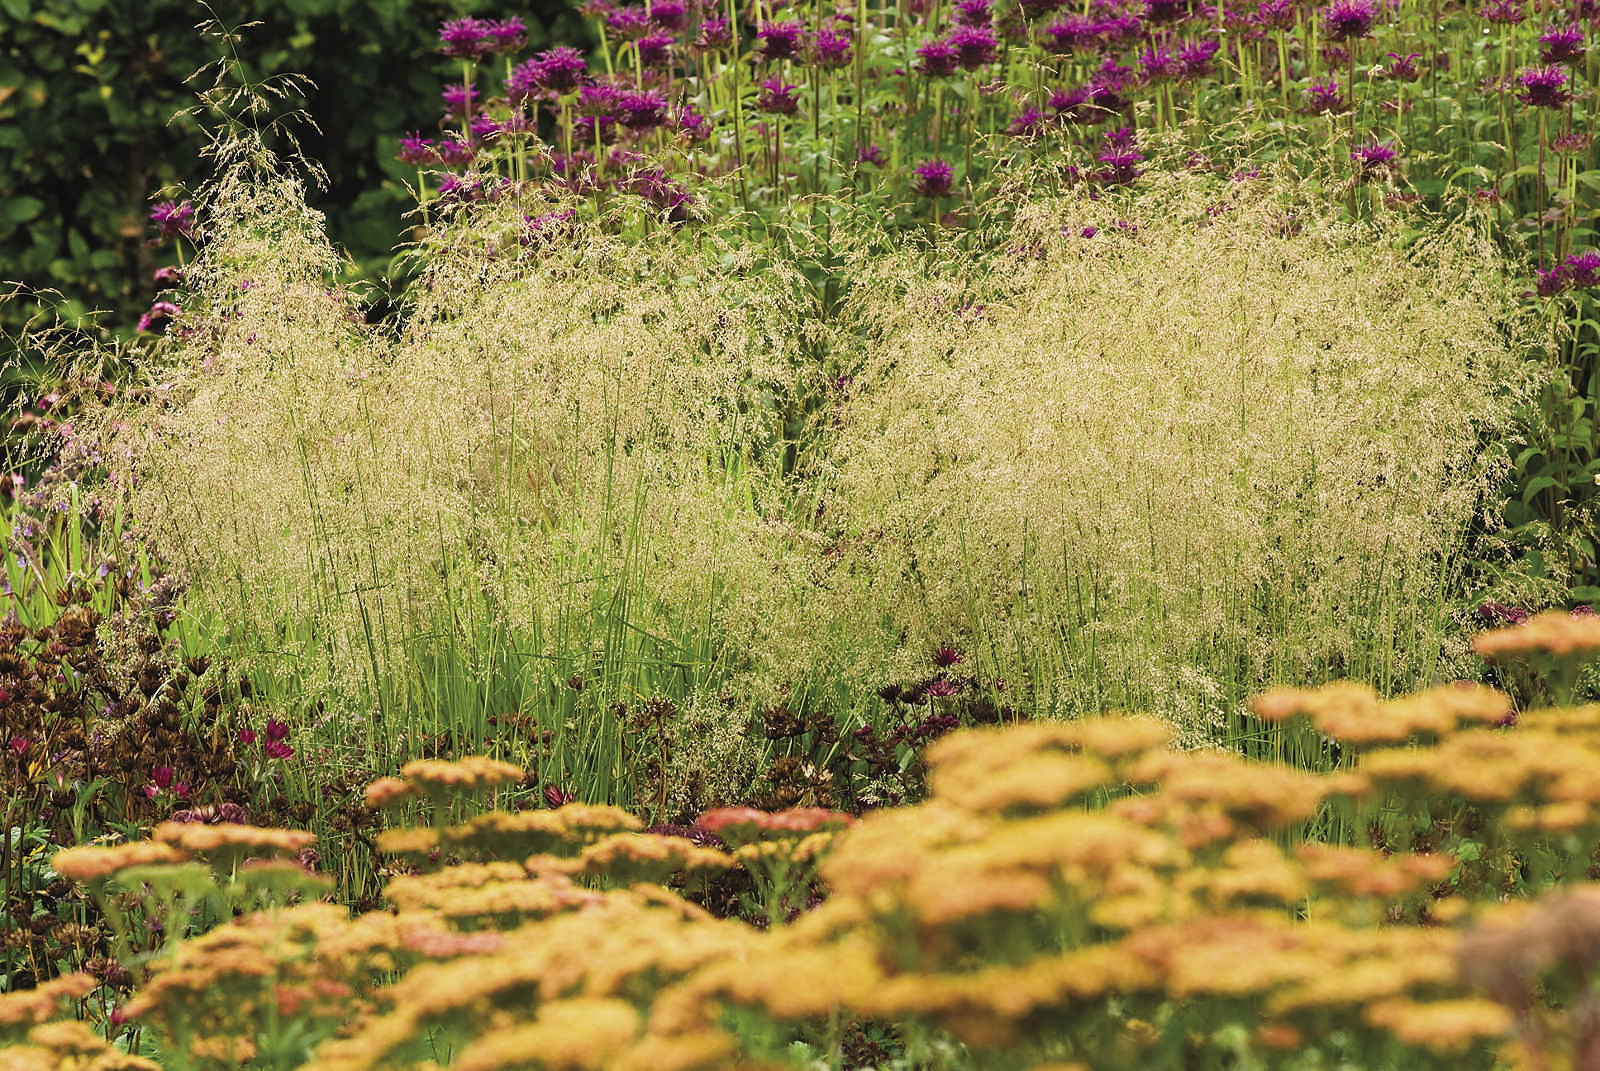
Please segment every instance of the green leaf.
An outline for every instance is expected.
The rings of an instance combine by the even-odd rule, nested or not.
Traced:
[[[27,20],[29,13],[29,5],[28,0],[0,0],[0,7],[13,19],[19,22]]]
[[[1584,585],[1571,588],[1571,596],[1576,601],[1586,603],[1600,601],[1600,586]]]
[[[37,198],[25,195],[10,198],[0,201],[0,220],[14,225],[18,225],[32,220],[40,214],[44,206],[44,202]]]
[[[1529,503],[1538,494],[1545,489],[1559,486],[1561,481],[1549,476],[1539,476],[1534,479],[1524,488],[1521,498],[1524,503]]]

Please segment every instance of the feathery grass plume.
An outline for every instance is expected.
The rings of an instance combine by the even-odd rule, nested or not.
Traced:
[[[1436,593],[1459,576],[1463,539],[1489,502],[1506,460],[1480,451],[1480,431],[1504,426],[1529,377],[1516,355],[1527,328],[1503,279],[1480,268],[1491,246],[1465,228],[1437,229],[1402,253],[1390,222],[1350,225],[1324,213],[1283,228],[1284,205],[1310,203],[1287,180],[1232,184],[1226,217],[1207,216],[1212,180],[1175,169],[1114,206],[1081,198],[1018,204],[1005,287],[992,282],[980,316],[964,316],[960,271],[916,273],[900,262],[863,266],[858,310],[877,338],[844,403],[829,508],[842,530],[871,533],[853,572],[870,578],[873,607],[924,648],[969,634],[982,661],[1056,710],[1154,709],[1201,736],[1262,685],[1355,675],[1391,692],[1466,667],[1455,621]],[[1085,219],[1103,222],[1134,215],[1137,226],[1087,242],[1075,237]]]

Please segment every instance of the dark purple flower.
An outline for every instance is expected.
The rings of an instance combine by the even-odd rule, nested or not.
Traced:
[[[1092,105],[1093,89],[1089,86],[1080,86],[1065,90],[1058,90],[1050,96],[1047,105],[1059,121],[1076,122],[1085,119]]]
[[[155,225],[160,236],[166,238],[181,236],[192,238],[194,211],[190,201],[186,200],[181,203],[166,201],[156,203],[150,213],[150,219]]]
[[[1363,180],[1379,177],[1390,170],[1397,156],[1396,150],[1390,145],[1379,141],[1373,141],[1356,147],[1350,154],[1356,166],[1357,177]]]
[[[926,695],[937,698],[945,698],[955,695],[958,689],[951,681],[940,678],[929,683],[924,690]]]
[[[580,114],[586,116],[612,115],[616,107],[619,94],[617,89],[608,84],[584,85],[579,89],[577,108]]]
[[[634,7],[623,7],[611,11],[606,17],[606,25],[609,30],[625,40],[635,40],[648,34],[651,29],[651,20],[642,8]]]
[[[476,85],[453,84],[446,87],[441,93],[447,119],[459,118],[465,114],[469,105],[476,111],[480,96]]]
[[[774,77],[764,80],[761,84],[761,92],[756,106],[762,111],[784,115],[792,115],[797,112],[799,103],[795,96],[799,86],[785,83],[781,78]]]
[[[684,27],[687,6],[679,0],[654,0],[650,9],[649,18],[660,28],[667,31],[676,32]]]
[[[1566,132],[1549,138],[1549,148],[1558,155],[1569,156],[1575,156],[1586,152],[1593,143],[1593,135],[1578,132]]]
[[[1137,150],[1132,129],[1125,127],[1104,135],[1104,146],[1095,159],[1104,166],[1092,175],[1096,181],[1106,185],[1123,185],[1131,182],[1142,174],[1142,169],[1138,166],[1145,159]]]
[[[1010,136],[1019,137],[1031,137],[1041,133],[1048,123],[1049,118],[1046,113],[1030,105],[1024,108],[1010,123],[1007,128],[1007,132]]]
[[[448,167],[461,167],[470,164],[476,156],[476,151],[473,145],[457,134],[453,134],[449,137],[444,139],[437,145],[436,154],[439,162]]]
[[[11,752],[16,755],[20,756],[24,754],[29,750],[31,743],[27,737],[20,736],[16,736],[11,738],[8,745]]]
[[[698,112],[692,106],[686,105],[676,110],[672,117],[672,121],[680,134],[685,136],[691,141],[702,141],[709,137],[713,129],[713,123],[708,117]]]
[[[794,57],[799,51],[802,32],[802,25],[797,21],[770,22],[756,32],[757,46],[763,57],[768,60],[780,60]]]
[[[577,88],[586,72],[586,63],[582,54],[577,49],[565,46],[560,46],[544,52],[538,56],[533,83],[540,88],[563,95]]]
[[[553,784],[547,784],[541,792],[546,805],[553,809],[576,801],[576,796]]]
[[[152,276],[152,282],[163,288],[174,288],[182,285],[184,281],[183,271],[179,268],[172,266],[164,266],[155,270]],[[104,562],[101,569],[105,568]],[[5,700],[0,699],[1,704]]]
[[[616,102],[617,116],[620,122],[631,130],[644,131],[664,125],[667,115],[668,101],[661,93],[653,90],[622,92]]]
[[[257,737],[255,732],[252,729],[246,728],[240,731],[237,738],[239,743],[247,746],[252,745],[256,742]]]
[[[276,718],[269,718],[265,728],[265,735],[268,741],[279,741],[285,739],[289,734],[289,728],[287,724]]]
[[[1305,93],[1305,111],[1311,114],[1342,114],[1348,110],[1349,103],[1342,94],[1339,83],[1334,79],[1324,83],[1313,83]]]
[[[513,16],[509,18],[487,22],[486,34],[489,44],[488,51],[495,54],[503,54],[520,50],[527,42],[527,29],[521,17]]]
[[[1335,0],[1322,10],[1324,29],[1329,40],[1339,42],[1369,37],[1378,13],[1372,0]]]
[[[1575,24],[1549,26],[1540,37],[1541,53],[1541,62],[1546,65],[1582,63],[1585,52],[1585,39],[1581,27]]]
[[[577,218],[576,209],[567,209],[534,216],[524,216],[525,224],[519,240],[524,246],[547,243],[564,236],[570,232],[572,222]]]
[[[263,753],[269,758],[281,761],[291,758],[295,753],[293,747],[280,740],[268,740],[263,746]]]
[[[849,64],[852,57],[852,39],[849,35],[839,34],[830,29],[824,29],[817,34],[812,46],[816,64],[824,68],[840,68]]]
[[[1153,25],[1165,25],[1180,21],[1190,13],[1190,0],[1145,0],[1144,4],[1143,17],[1146,22]]]
[[[975,70],[994,61],[997,53],[998,42],[992,30],[985,26],[969,26],[961,25],[951,31],[946,40],[947,44],[957,52],[959,65],[966,70]]]
[[[969,26],[988,26],[991,21],[991,12],[992,0],[956,0],[955,7],[955,19],[958,24]]]
[[[431,140],[422,138],[419,134],[414,133],[401,139],[397,157],[400,162],[412,165],[423,165],[434,162],[437,158],[434,149],[434,144]]]
[[[1178,52],[1179,76],[1184,81],[1210,76],[1213,72],[1213,61],[1220,48],[1220,41],[1208,38],[1183,44]]]
[[[1535,66],[1523,69],[1517,76],[1522,90],[1517,96],[1518,101],[1533,107],[1560,108],[1572,97],[1567,88],[1568,78],[1567,72],[1559,66]]]
[[[1522,608],[1509,606],[1493,601],[1487,601],[1478,607],[1478,614],[1487,621],[1498,624],[1517,625],[1525,623],[1529,618],[1529,612]]]
[[[143,333],[155,327],[162,326],[179,315],[180,311],[179,307],[170,301],[155,301],[146,313],[142,314],[138,322],[137,331]]]
[[[1095,237],[1099,230],[1093,225],[1085,225],[1079,233],[1080,237],[1087,239]]]
[[[488,52],[492,44],[487,23],[476,18],[464,18],[444,22],[439,31],[440,49],[446,56],[476,60]]]
[[[933,77],[944,77],[953,75],[960,65],[960,56],[955,47],[943,40],[935,40],[923,44],[916,49],[918,60],[917,69],[919,73]]]
[[[1522,0],[1493,0],[1479,11],[1480,17],[1493,24],[1513,26],[1521,24],[1526,18]]]
[[[1279,31],[1286,31],[1294,28],[1296,21],[1296,11],[1293,0],[1259,0],[1254,20],[1263,28]]]
[[[1565,261],[1564,266],[1574,288],[1585,289],[1600,287],[1600,253],[1592,251],[1581,254],[1569,255]]]
[[[1108,47],[1116,49],[1136,41],[1144,36],[1144,26],[1142,21],[1137,15],[1125,14],[1100,20],[1094,24],[1094,32]]]
[[[1535,269],[1535,276],[1536,293],[1541,297],[1554,297],[1568,289],[1571,281],[1570,276],[1564,265],[1558,265],[1549,269]]]
[[[695,48],[705,51],[730,47],[733,39],[731,22],[726,18],[711,18],[701,21],[695,43]]]
[[[916,166],[913,170],[916,180],[914,186],[917,193],[926,198],[939,198],[947,195],[951,190],[953,178],[953,169],[951,165],[939,160],[930,160]]]
[[[480,114],[473,117],[469,125],[469,132],[472,143],[476,145],[481,145],[494,140],[502,130],[499,123],[491,117],[485,114]]]
[[[1416,66],[1416,60],[1420,59],[1422,54],[1412,53],[1403,55],[1392,52],[1385,54],[1389,61],[1385,69],[1386,76],[1395,81],[1408,83],[1417,81],[1422,77],[1423,71]]]
[[[963,663],[964,658],[955,648],[941,647],[936,652],[932,660],[934,665],[939,668],[945,668]]]
[[[880,167],[885,163],[885,156],[880,146],[873,144],[858,149],[858,162]]]
[[[1139,53],[1137,60],[1142,70],[1143,78],[1146,83],[1155,84],[1175,76],[1178,70],[1178,61],[1170,49],[1163,45],[1150,47]]]
[[[1068,15],[1042,29],[1046,49],[1057,55],[1071,55],[1079,51],[1093,47],[1097,42],[1094,24],[1083,15]]]
[[[636,43],[641,65],[652,68],[661,66],[669,61],[672,46],[676,40],[672,35],[664,33],[653,33],[640,38]]]

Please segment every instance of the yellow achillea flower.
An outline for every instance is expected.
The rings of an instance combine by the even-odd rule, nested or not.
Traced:
[[[1600,651],[1600,617],[1575,617],[1565,612],[1553,610],[1537,614],[1520,625],[1480,633],[1474,637],[1472,646],[1475,653],[1487,659],[1528,654],[1545,653],[1561,658],[1576,654],[1586,654]]]
[[[1503,1035],[1513,1026],[1510,1012],[1502,1005],[1484,998],[1468,998],[1421,1002],[1400,997],[1371,1004],[1363,1010],[1363,1017],[1370,1023],[1392,1033],[1407,1044],[1422,1048],[1447,1052],[1460,1050],[1473,1042]]]
[[[1393,745],[1420,737],[1444,737],[1466,724],[1492,725],[1504,722],[1514,711],[1509,696],[1476,684],[1451,684],[1381,703],[1372,687],[1341,681],[1314,690],[1274,689],[1254,698],[1250,704],[1257,715],[1268,721],[1283,721],[1299,713],[1308,717],[1317,730],[1343,742],[1358,745]]]
[[[533,1022],[488,1032],[467,1045],[451,1064],[454,1071],[497,1071],[514,1068],[540,1068],[549,1071],[598,1071],[609,1066],[613,1057],[635,1040],[642,1026],[638,1011],[628,1002],[611,998],[574,998],[543,1005]]]
[[[112,846],[88,845],[64,849],[53,855],[51,865],[59,874],[72,880],[88,883],[103,879],[123,869],[141,866],[180,863],[189,860],[189,855],[167,843],[137,842]]]
[[[0,1029],[37,1025],[55,1016],[67,1001],[81,999],[98,987],[99,983],[93,976],[85,973],[72,973],[43,982],[32,989],[0,994]]]
[[[374,810],[384,809],[409,799],[416,798],[420,793],[418,786],[402,779],[391,777],[382,777],[368,785],[365,794],[367,805]]]
[[[1183,753],[1163,752],[1148,754],[1131,765],[1127,773],[1135,783],[1159,784],[1163,794],[1188,805],[1214,803],[1231,817],[1261,830],[1280,829],[1312,818],[1327,793],[1324,781],[1315,775],[1272,764],[1251,762],[1235,756],[1219,753]]]
[[[425,859],[439,850],[439,834],[436,830],[421,828],[400,828],[385,830],[379,833],[375,841],[378,851],[387,854],[416,859]]]
[[[55,1021],[36,1026],[28,1034],[27,1043],[0,1048],[0,1071],[161,1071],[160,1065],[148,1059],[124,1053],[110,1045],[86,1023],[78,1021]]]
[[[1276,845],[1260,840],[1244,840],[1230,845],[1223,854],[1220,866],[1213,869],[1199,868],[1180,872],[1178,888],[1214,910],[1223,911],[1233,908],[1256,905],[1293,905],[1305,899],[1309,886],[1302,869],[1285,858]]]
[[[621,884],[648,882],[662,883],[675,873],[684,872],[701,873],[730,869],[738,864],[727,853],[699,846],[684,838],[642,833],[618,833],[606,837],[584,848],[577,858],[565,867],[568,873],[590,877],[604,877]]]
[[[403,778],[429,792],[449,790],[477,791],[519,781],[525,772],[517,766],[483,756],[468,756],[457,760],[422,759],[410,762],[400,769]]]
[[[171,845],[185,852],[206,855],[226,851],[238,853],[267,854],[293,854],[315,844],[317,838],[311,832],[231,823],[210,824],[165,822],[155,828],[151,837],[157,842]]]
[[[672,1035],[648,1034],[619,1053],[609,1066],[612,1071],[716,1071],[736,1065],[742,1071],[777,1071],[738,1056],[739,1045],[735,1038],[721,1030],[707,1029],[693,1033]]]
[[[1110,766],[1096,757],[1048,751],[1021,750],[1010,756],[997,747],[980,751],[966,761],[932,764],[929,780],[931,789],[946,799],[979,812],[1002,812],[1015,809],[1054,809],[1080,800],[1085,794],[1108,785],[1113,780]]]
[[[1442,881],[1450,875],[1456,866],[1456,859],[1446,854],[1395,854],[1385,857],[1373,851],[1349,847],[1306,842],[1296,848],[1295,855],[1303,864],[1306,877],[1330,891],[1337,891],[1352,896],[1388,899],[1417,891],[1427,884]]]

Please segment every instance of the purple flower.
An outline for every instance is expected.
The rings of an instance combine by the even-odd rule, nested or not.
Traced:
[[[1574,254],[1567,257],[1564,264],[1572,286],[1581,289],[1600,287],[1600,253],[1592,251],[1581,254]]]
[[[956,650],[948,647],[941,647],[936,652],[932,660],[934,665],[939,668],[945,668],[963,663],[965,658]]]
[[[476,145],[481,145],[495,139],[501,130],[500,124],[491,117],[485,114],[480,114],[473,117],[469,125],[469,132],[472,143]]]
[[[263,746],[263,753],[269,758],[282,761],[291,758],[295,753],[293,747],[279,740],[268,740]]]
[[[525,224],[519,240],[524,246],[541,243],[547,243],[565,235],[570,231],[570,226],[577,216],[576,209],[568,209],[535,216],[524,216]]]
[[[1490,622],[1509,625],[1519,625],[1525,623],[1530,616],[1528,610],[1518,607],[1512,607],[1493,601],[1488,601],[1478,606],[1478,612],[1481,617]]]
[[[701,141],[710,136],[714,125],[708,117],[698,112],[692,106],[684,105],[674,113],[672,120],[678,131],[692,141]]]
[[[281,741],[289,735],[289,728],[287,724],[275,718],[269,718],[265,728],[265,735],[268,741]]]
[[[640,38],[636,43],[641,65],[652,68],[661,66],[669,61],[671,48],[676,40],[672,35],[664,33],[653,33]]]
[[[1030,137],[1039,134],[1047,125],[1049,117],[1041,110],[1030,105],[1025,107],[1010,123],[1007,128],[1007,132],[1010,136],[1019,137]]]
[[[914,186],[917,193],[926,198],[939,198],[948,195],[952,187],[953,173],[952,166],[940,160],[929,160],[912,169],[916,179]]]
[[[858,162],[880,167],[885,163],[885,156],[880,146],[873,144],[858,149]]]
[[[575,795],[562,789],[558,786],[553,784],[547,784],[542,791],[543,798],[548,807],[554,809],[576,801]]]
[[[959,25],[972,26],[989,26],[991,19],[991,12],[992,0],[956,0],[955,9],[955,20]]]
[[[802,27],[798,21],[770,22],[756,32],[757,46],[764,58],[770,61],[792,58],[799,52]]]
[[[1585,39],[1581,27],[1576,24],[1549,26],[1539,38],[1541,49],[1541,62],[1546,65],[1582,63],[1585,51]]]
[[[1342,94],[1339,83],[1334,79],[1324,83],[1313,83],[1305,93],[1305,110],[1311,114],[1342,114],[1349,108],[1349,103]]]
[[[1056,55],[1071,55],[1080,50],[1092,47],[1096,41],[1094,25],[1084,16],[1076,15],[1069,15],[1045,27],[1042,33],[1047,40],[1044,47]]]
[[[960,57],[956,48],[944,40],[934,40],[920,46],[915,50],[919,60],[917,67],[919,73],[932,77],[944,77],[953,75],[959,66]]]
[[[448,167],[461,167],[470,164],[477,154],[473,145],[465,140],[458,134],[453,134],[436,145],[436,154],[439,162]]]
[[[1547,298],[1556,296],[1568,289],[1571,279],[1565,265],[1559,265],[1549,269],[1535,269],[1535,285],[1538,296]]]
[[[1372,0],[1335,0],[1322,11],[1325,32],[1331,41],[1343,41],[1369,37],[1377,16],[1377,10]]]
[[[180,312],[179,307],[170,301],[157,301],[151,305],[150,309],[140,317],[137,327],[138,333],[143,333],[155,327],[161,326],[178,316]]]
[[[1351,158],[1356,163],[1357,178],[1364,180],[1381,176],[1389,171],[1397,156],[1396,150],[1390,145],[1379,141],[1373,141],[1359,146],[1351,152]]]
[[[996,57],[998,42],[993,32],[988,27],[957,26],[948,36],[945,42],[957,53],[959,65],[966,70],[975,70],[994,61]]]
[[[401,139],[397,157],[400,162],[412,165],[424,165],[435,161],[437,157],[434,150],[434,144],[431,140],[422,138],[420,134],[414,133]]]
[[[1517,76],[1522,89],[1516,99],[1531,107],[1559,108],[1571,98],[1571,92],[1567,89],[1568,77],[1567,72],[1559,66],[1535,66],[1524,69]]]
[[[929,683],[924,690],[926,695],[937,698],[946,698],[954,695],[958,692],[953,682],[940,678]]]
[[[1190,13],[1190,0],[1145,0],[1143,18],[1148,24],[1163,25],[1178,22]]]
[[[252,729],[246,728],[240,731],[237,738],[239,743],[247,746],[252,745],[256,742],[257,738],[256,734]]]
[[[651,20],[642,8],[625,7],[613,10],[606,17],[607,28],[625,40],[635,40],[646,35],[651,29]]]
[[[646,131],[662,125],[666,121],[668,102],[662,94],[654,90],[622,92],[618,97],[616,104],[619,119],[623,125],[634,131]]]
[[[488,42],[488,51],[495,54],[503,54],[520,50],[527,42],[527,29],[521,17],[514,17],[488,22],[485,28],[485,36]]]
[[[1104,146],[1095,159],[1104,166],[1093,174],[1095,180],[1107,185],[1123,185],[1131,182],[1142,174],[1142,169],[1138,165],[1145,159],[1137,150],[1131,128],[1125,127],[1104,135]]]
[[[562,96],[577,88],[586,72],[586,63],[581,53],[575,48],[560,46],[539,54],[535,68],[534,85]]]
[[[1169,48],[1162,46],[1152,47],[1143,51],[1138,55],[1137,60],[1142,69],[1144,81],[1151,84],[1158,83],[1174,76],[1178,69],[1178,61]]]
[[[581,115],[592,116],[611,115],[616,107],[619,95],[618,90],[609,84],[583,85],[578,92],[577,109]]]
[[[194,211],[190,201],[186,200],[180,204],[172,201],[157,202],[150,211],[150,219],[155,225],[160,236],[166,238],[180,236],[192,238]]]
[[[1293,0],[1260,0],[1257,7],[1255,18],[1256,23],[1266,29],[1282,31],[1293,29],[1296,21],[1296,11]]]
[[[475,60],[480,58],[489,51],[493,43],[489,35],[489,24],[476,18],[464,18],[444,22],[439,31],[440,49],[446,56]]]
[[[1184,43],[1179,50],[1178,61],[1180,66],[1179,77],[1184,81],[1205,77],[1213,73],[1213,61],[1220,48],[1220,41],[1213,39],[1203,39],[1198,41]]]
[[[1065,90],[1054,91],[1046,104],[1060,121],[1075,122],[1085,119],[1092,105],[1093,89],[1089,86],[1080,86]]]
[[[9,750],[14,754],[20,756],[24,754],[29,750],[31,743],[27,737],[19,736],[15,736],[10,739],[9,744]]]
[[[813,44],[813,55],[818,66],[825,68],[839,68],[849,64],[852,57],[852,38],[848,35],[839,34],[830,29],[824,29],[818,33]]]
[[[172,266],[165,266],[155,270],[152,277],[154,283],[164,288],[172,288],[183,285],[184,280],[182,269]]]
[[[781,78],[774,77],[764,80],[761,85],[761,93],[757,103],[758,108],[762,111],[791,116],[797,112],[799,103],[794,95],[800,87],[783,82]]]
[[[447,119],[454,119],[463,116],[470,106],[475,111],[480,95],[475,85],[453,84],[446,87],[441,93]]]
[[[1416,65],[1415,61],[1421,58],[1421,54],[1413,53],[1402,55],[1393,52],[1385,54],[1389,61],[1385,71],[1389,78],[1396,81],[1410,83],[1420,79],[1423,73]]]
[[[656,0],[651,6],[649,17],[661,29],[674,32],[683,29],[687,7],[679,0]]]
[[[1522,23],[1525,19],[1522,0],[1493,0],[1479,11],[1480,17],[1493,24],[1514,26]]]
[[[733,40],[731,22],[726,18],[711,18],[701,21],[695,43],[695,48],[704,51],[719,49],[729,47]]]

